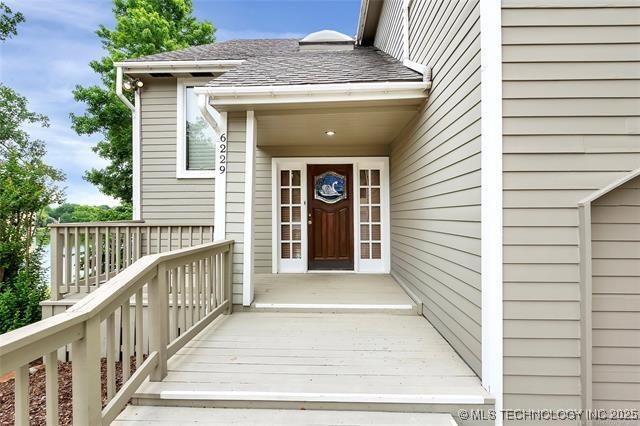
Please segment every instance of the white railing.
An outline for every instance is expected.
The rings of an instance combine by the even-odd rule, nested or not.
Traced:
[[[142,257],[65,312],[0,336],[0,376],[15,370],[15,425],[29,425],[29,363],[44,356],[46,379],[46,416],[48,425],[58,425],[58,349],[71,344],[72,367],[73,423],[79,425],[109,424],[126,405],[136,390],[147,377],[152,381],[161,381],[167,374],[167,360],[206,326],[223,313],[230,314],[232,309],[232,264],[233,240],[224,240]],[[101,340],[106,332],[106,378],[107,398],[106,405],[102,407],[101,388]],[[122,386],[116,387],[116,358],[122,359]],[[148,298],[147,320],[143,322],[143,298]],[[136,369],[132,375],[128,364],[135,355]]]
[[[50,225],[51,245],[51,300],[58,300],[62,295],[70,293],[91,292],[109,279],[113,277],[144,255],[160,253],[213,241],[213,227],[206,225],[166,225],[152,224],[140,221],[68,223]]]

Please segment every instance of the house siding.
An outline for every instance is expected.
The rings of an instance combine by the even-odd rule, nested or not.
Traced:
[[[402,20],[403,16],[402,9],[403,0],[385,0],[382,7],[374,43],[375,46],[397,59],[401,60],[403,55]]]
[[[591,209],[592,261],[592,377],[593,409],[622,409],[640,406],[640,177],[637,177],[593,202]]]
[[[214,215],[214,179],[176,179],[176,147],[177,143],[176,128],[177,107],[176,103],[177,91],[177,81],[173,79],[150,79],[145,81],[144,88],[141,93],[141,219],[149,222],[165,224],[184,224],[213,225]]]
[[[423,303],[423,314],[449,342],[477,374],[481,374],[480,208],[480,78],[479,1],[436,1],[413,2],[410,11],[410,60],[432,67],[433,81],[429,99],[412,122],[392,144],[390,161],[391,225],[391,270],[395,278],[410,289]],[[401,11],[387,9],[402,7],[399,2],[386,2],[380,21],[390,20]],[[376,39],[377,46],[385,51],[390,44],[388,30],[381,26]],[[395,20],[394,34],[402,34],[401,21]]]
[[[583,0],[569,2],[508,0],[502,2],[503,115],[504,335],[504,406],[508,408],[568,408],[581,406],[580,361],[580,317],[578,201],[640,166],[640,43],[640,8],[603,6],[605,2]],[[610,355],[601,351],[603,365],[612,362]]]

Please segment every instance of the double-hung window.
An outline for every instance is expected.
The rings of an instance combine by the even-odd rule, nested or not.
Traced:
[[[206,83],[187,80],[178,80],[177,91],[177,147],[176,178],[213,178],[215,174],[215,152],[217,135],[203,117],[198,106],[198,98],[194,91],[194,87],[201,86]]]

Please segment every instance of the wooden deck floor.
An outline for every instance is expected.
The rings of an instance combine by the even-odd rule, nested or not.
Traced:
[[[178,352],[169,362],[169,373],[163,382],[145,382],[133,400],[138,404],[257,408],[331,408],[345,406],[366,410],[378,405],[398,405],[409,411],[427,411],[426,407],[466,404],[484,405],[492,403],[491,397],[482,387],[478,378],[429,323],[423,317],[379,314],[341,314],[238,312],[210,326]]]
[[[380,312],[416,314],[417,307],[395,280],[390,275],[374,274],[357,274],[309,273],[307,274],[256,274],[255,279],[255,301],[251,308],[261,310],[269,310],[309,312]]]
[[[136,426],[160,424],[175,425],[242,425],[246,426],[259,425],[352,425],[385,425],[456,426],[455,422],[451,414],[417,413],[400,413],[353,411],[308,410],[231,409],[219,409],[184,407],[141,407],[129,406],[113,424],[119,426],[131,425]]]

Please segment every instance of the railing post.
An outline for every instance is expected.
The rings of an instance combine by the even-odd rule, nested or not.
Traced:
[[[59,229],[53,225],[50,229],[50,264],[51,268],[50,287],[50,300],[59,300],[60,296],[59,286],[61,285],[62,281],[63,266],[62,263],[62,240],[59,236]]]
[[[72,385],[73,407],[73,423],[79,425],[101,425],[101,375],[100,352],[100,316],[95,316],[85,321],[84,337],[72,343]]]
[[[167,270],[164,264],[158,266],[156,277],[148,284],[149,310],[149,324],[150,328],[149,337],[150,353],[154,352],[158,352],[158,364],[150,376],[150,381],[161,381],[167,374],[167,347],[168,343],[167,339],[168,325],[168,301]]]
[[[233,243],[231,243],[227,252],[225,252],[224,273],[224,289],[225,296],[229,302],[226,310],[226,314],[231,314],[233,309],[233,291],[232,279],[233,275],[232,271],[233,265]]]

